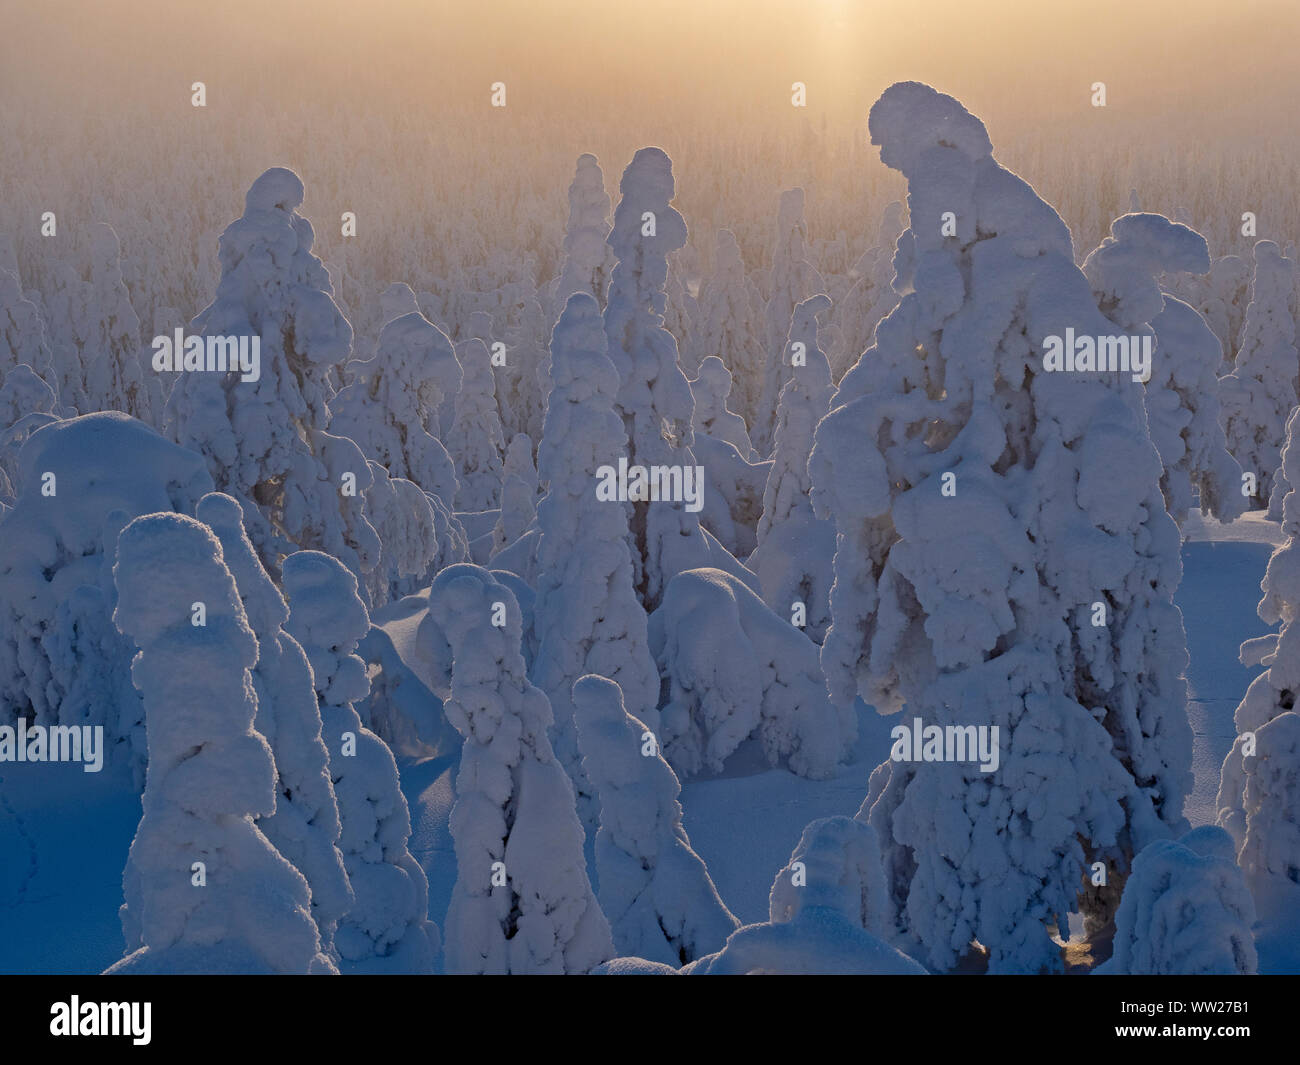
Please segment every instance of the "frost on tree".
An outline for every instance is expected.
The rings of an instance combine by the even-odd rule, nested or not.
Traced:
[[[499,507],[502,483],[505,440],[495,394],[495,382],[489,349],[482,339],[474,338],[457,345],[456,354],[463,369],[463,382],[455,400],[455,418],[449,438],[458,463],[459,485],[455,508],[459,512],[481,512]]]
[[[898,931],[936,969],[951,969],[976,940],[987,949],[990,972],[1060,970],[1062,963],[1049,929],[1084,904],[1095,925],[1107,920],[1132,853],[1184,826],[1181,806],[1191,787],[1191,732],[1185,709],[1186,640],[1173,596],[1181,575],[1178,529],[1163,507],[1160,463],[1144,422],[1139,383],[1124,374],[1044,372],[1045,338],[1115,333],[1075,262],[1068,227],[1028,184],[995,162],[986,130],[954,99],[917,82],[889,88],[872,109],[869,130],[884,163],[908,179],[910,228],[901,235],[895,259],[901,302],[877,327],[875,341],[843,379],[810,458],[814,507],[837,526],[831,623],[820,656],[833,701],[848,709],[858,696],[886,715],[903,709],[926,725],[999,727],[1000,767],[986,774],[973,762],[887,762],[874,773],[865,810],[881,838]],[[1110,867],[1109,889],[1080,901],[1085,867],[1098,860]],[[956,219],[956,236],[944,236],[944,212]]]
[[[1296,343],[1296,325],[1291,308],[1296,281],[1293,262],[1282,255],[1275,243],[1263,239],[1254,246],[1255,263],[1240,348],[1233,371],[1220,380],[1221,415],[1230,451],[1244,472],[1255,474],[1255,491],[1249,501],[1254,510],[1267,507],[1289,413],[1297,404],[1297,376],[1300,372]]]
[[[1207,244],[1197,232],[1157,214],[1127,214],[1112,222],[1109,235],[1088,257],[1082,268],[1093,288],[1101,310],[1119,326],[1117,334],[1131,339],[1144,335],[1152,337],[1151,375],[1144,391],[1149,430],[1163,464],[1161,486],[1168,512],[1181,524],[1193,503],[1193,489],[1198,490],[1201,512],[1224,522],[1237,518],[1246,508],[1241,492],[1241,469],[1229,454],[1219,418],[1217,371],[1223,357],[1219,343],[1207,324],[1191,306],[1162,293],[1155,279],[1164,272],[1206,274],[1211,266]]]
[[[207,337],[260,339],[260,377],[246,382],[239,373],[185,371],[178,378],[167,401],[166,427],[173,440],[203,455],[218,489],[240,500],[253,542],[264,562],[273,567],[295,548],[321,549],[335,555],[358,575],[373,567],[379,554],[378,537],[363,513],[364,492],[371,479],[363,454],[352,441],[328,434],[331,371],[348,360],[353,330],[334,301],[328,272],[312,251],[314,233],[308,220],[297,212],[305,195],[302,182],[294,172],[278,167],[263,172],[247,192],[244,214],[222,232],[219,247],[221,277],[213,302],[194,319],[190,329]]]
[[[320,706],[323,736],[341,823],[339,846],[356,900],[340,922],[334,941],[344,962],[385,972],[429,973],[439,948],[439,930],[428,918],[428,888],[426,875],[407,848],[411,830],[408,804],[400,789],[397,766],[391,751],[361,720],[353,704],[365,699],[371,689],[364,661],[353,652],[370,627],[366,606],[358,596],[356,577],[337,560],[321,552],[303,550],[284,559],[283,585],[290,612],[286,628],[307,654]]]
[[[380,537],[381,547],[379,562],[363,576],[365,597],[373,609],[427,588],[433,574],[446,565],[467,560],[468,552],[465,530],[457,518],[438,496],[423,492],[415,482],[389,475],[388,469],[371,460],[368,464],[373,481],[366,492],[366,511]]]
[[[1257,972],[1257,958],[1252,929],[1256,915],[1254,901],[1234,857],[1232,839],[1221,829],[1207,824],[1176,840],[1158,840],[1148,845],[1136,857],[1117,912],[1113,957],[1094,971],[1099,974],[1130,975],[1251,975]]]
[[[384,465],[392,477],[407,479],[453,508],[459,486],[454,463],[442,441],[453,427],[441,424],[440,411],[444,403],[461,390],[462,371],[449,339],[419,313],[408,313],[388,321],[380,335],[374,359],[351,365],[353,380],[331,400],[329,432],[352,439],[370,459]]]
[[[851,752],[858,726],[853,707],[836,706],[828,700],[814,644],[784,618],[773,613],[753,591],[728,573],[708,568],[682,572],[670,582],[662,604],[649,618],[650,646],[666,685],[659,732],[665,758],[681,777],[707,769],[721,772],[725,761],[749,736],[756,736],[770,764],[785,760],[793,773],[813,779],[828,779]]]
[[[1288,488],[1282,504],[1282,531],[1287,538],[1271,555],[1260,587],[1263,593],[1256,612],[1267,625],[1279,625],[1279,631],[1244,642],[1239,651],[1243,665],[1268,667],[1252,679],[1233,717],[1237,737],[1221,768],[1216,821],[1231,834],[1239,850],[1247,832],[1245,796],[1250,761],[1255,758],[1261,727],[1293,709],[1296,691],[1300,691],[1300,625],[1295,624],[1300,602],[1300,493],[1292,486],[1300,484],[1300,422],[1294,414],[1289,420],[1287,441],[1282,450],[1279,478]]]
[[[487,570],[460,564],[441,571],[430,589],[428,623],[420,632],[433,646],[425,649],[437,661],[450,664],[450,687],[438,691],[448,720],[464,738],[449,825],[457,858],[457,876],[446,919],[445,969],[449,974],[584,973],[614,955],[610,929],[589,884],[583,850],[584,833],[576,812],[573,787],[552,750],[547,734],[553,716],[545,694],[528,680],[520,648],[522,620],[516,597]]]
[[[806,228],[804,220],[804,189],[795,187],[781,194],[766,309],[766,359],[764,363],[762,392],[750,429],[755,449],[764,457],[771,452],[773,428],[779,394],[789,376],[791,366],[790,353],[787,343],[791,318],[796,306],[811,295],[825,292],[827,287],[820,274],[806,259]]]
[[[145,756],[144,713],[128,673],[133,648],[111,622],[115,594],[110,570],[117,533],[130,519],[162,510],[191,514],[199,499],[214,488],[200,456],[166,441],[149,427],[116,411],[49,423],[35,432],[20,451],[16,504],[0,520],[0,705],[9,724],[19,715],[38,725],[103,725],[109,756],[126,756],[142,783]]]
[[[696,378],[689,381],[694,402],[693,425],[697,435],[703,434],[731,444],[744,459],[752,458],[752,450],[744,418],[730,409],[728,403],[733,391],[733,376],[721,358],[709,354],[700,361]]]
[[[703,860],[693,849],[682,822],[679,781],[660,753],[656,736],[640,718],[626,711],[619,685],[603,677],[588,674],[578,680],[571,691],[585,774],[599,799],[600,827],[594,843],[600,905],[609,920],[618,953],[678,967],[718,949],[739,924],[720,897]]]
[[[686,372],[698,372],[707,356],[719,357],[731,373],[737,384],[734,409],[749,425],[753,420],[761,398],[762,375],[763,328],[754,312],[755,295],[747,278],[740,248],[733,233],[725,228],[717,232],[713,274],[704,282],[699,298],[691,346],[683,355],[682,364]]]
[[[769,897],[769,922],[741,927],[732,934],[721,951],[686,967],[685,972],[695,975],[765,974],[795,975],[833,974],[924,975],[924,967],[886,942],[884,932],[889,908],[877,837],[870,827],[843,816],[812,821],[805,829],[788,865],[777,874]]]
[[[0,373],[0,474],[8,482],[10,495],[15,495],[19,487],[18,458],[22,446],[35,430],[59,418],[57,396],[46,381],[27,364],[20,364]]]
[[[828,361],[818,342],[817,315],[830,309],[829,297],[817,294],[796,306],[789,328],[788,350],[796,352],[796,363],[780,395],[775,425],[773,457],[764,492],[762,513],[757,528],[757,548],[746,562],[759,576],[763,599],[776,614],[791,617],[815,643],[821,644],[830,623],[831,562],[836,545],[834,523],[816,517],[809,497],[813,486],[807,470],[818,422],[827,414],[834,391]]]
[[[685,245],[688,230],[682,217],[670,204],[675,192],[670,158],[659,148],[642,148],[625,169],[620,185],[621,195],[608,241],[616,256],[604,317],[609,353],[621,380],[617,401],[628,434],[628,465],[693,467],[692,439],[693,401],[690,386],[679,368],[677,342],[664,326],[668,256]],[[639,501],[634,502],[630,521],[635,582],[640,598],[649,610],[658,603],[670,578],[687,569],[711,564],[710,547],[696,515],[685,510],[682,503]]]
[[[116,232],[105,223],[93,223],[86,232],[89,260],[88,279],[83,289],[82,315],[77,327],[81,342],[80,355],[84,373],[87,410],[120,410],[150,424],[158,420],[163,397],[162,383],[149,364],[144,362],[139,323],[122,276],[120,247]]]
[[[898,296],[892,286],[893,272],[893,256],[899,235],[903,231],[902,204],[892,201],[882,212],[876,244],[862,255],[852,270],[853,283],[843,298],[838,301],[832,313],[833,320],[840,330],[840,351],[831,351],[832,375],[837,382],[849,366],[873,343],[876,326],[897,304]]]
[[[204,524],[178,514],[151,514],[133,520],[119,535],[113,572],[118,594],[113,620],[139,649],[130,669],[146,710],[149,760],[142,815],[123,877],[125,900],[121,915],[128,953],[109,973],[324,973],[337,971],[323,952],[306,879],[266,838],[256,821],[277,811],[276,765],[266,739],[254,728],[258,705],[250,671],[258,659],[258,647],[216,537]],[[193,624],[195,603],[205,607],[204,624]]]
[[[0,377],[7,375],[17,366],[26,364],[53,389],[57,390],[59,378],[54,366],[45,326],[38,309],[24,294],[17,274],[0,266]]]
[[[658,729],[659,678],[648,645],[646,614],[635,593],[627,537],[629,505],[597,499],[595,470],[626,451],[625,427],[614,405],[620,379],[609,358],[601,318],[594,299],[580,294],[571,298],[555,327],[551,342],[553,387],[539,451],[539,477],[549,488],[538,506],[537,595],[534,607],[535,629],[542,638],[530,678],[549,698],[555,720],[553,735],[556,755],[575,784],[580,815],[589,826],[595,826],[595,800],[581,767],[573,716],[572,687],[583,674],[596,673],[619,684],[633,713]]]
[[[329,770],[329,756],[322,738],[322,722],[310,665],[300,644],[283,629],[290,615],[284,599],[264,569],[244,529],[242,508],[232,497],[213,492],[199,500],[195,516],[213,531],[221,544],[224,561],[234,579],[247,620],[258,642],[258,657],[251,676],[258,707],[253,726],[270,744],[276,767],[276,802],[274,812],[257,819],[258,827],[306,879],[310,888],[312,915],[320,931],[323,951],[332,955],[335,929],[355,901],[338,845],[340,837],[339,810]]]

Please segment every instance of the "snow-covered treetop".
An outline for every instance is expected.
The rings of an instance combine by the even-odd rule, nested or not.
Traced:
[[[1156,280],[1163,272],[1205,274],[1210,270],[1210,257],[1206,239],[1191,228],[1171,221],[1161,214],[1134,213],[1121,216],[1112,223],[1109,236],[1088,256],[1082,267],[1101,303],[1102,309],[1118,323],[1128,329],[1149,322],[1163,310],[1164,297]]]

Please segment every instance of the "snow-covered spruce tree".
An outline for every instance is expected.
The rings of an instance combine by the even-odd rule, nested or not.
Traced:
[[[46,335],[45,325],[36,306],[24,296],[18,274],[0,268],[0,376],[6,375],[18,365],[26,364],[53,389],[57,389],[58,381]]]
[[[804,220],[804,189],[794,188],[781,193],[766,310],[766,356],[759,405],[750,424],[750,433],[755,449],[765,457],[772,449],[774,421],[779,394],[789,376],[790,354],[787,343],[791,318],[796,305],[812,295],[825,292],[827,286],[819,273],[806,259],[806,228]]]
[[[648,645],[647,618],[633,588],[633,567],[627,541],[629,505],[597,498],[597,470],[626,451],[626,431],[614,405],[620,379],[609,358],[600,313],[594,299],[580,294],[571,297],[554,329],[551,342],[553,387],[539,451],[539,478],[549,487],[538,506],[537,597],[534,605],[535,627],[542,639],[530,678],[549,698],[555,721],[554,752],[574,783],[580,816],[589,827],[595,824],[596,802],[582,770],[573,719],[572,687],[581,675],[596,673],[618,683],[634,713],[658,732],[659,677]]]
[[[1193,503],[1193,487],[1200,489],[1201,511],[1220,520],[1233,520],[1245,510],[1239,467],[1229,454],[1219,416],[1217,369],[1222,359],[1221,347],[1206,323],[1192,307],[1161,292],[1156,279],[1164,272],[1205,274],[1211,266],[1207,244],[1201,235],[1160,215],[1139,213],[1123,215],[1112,223],[1109,234],[1082,264],[1101,309],[1131,341],[1146,334],[1153,337],[1151,373],[1144,395],[1149,427],[1163,466],[1161,486],[1168,512],[1181,524]]]
[[[731,444],[744,459],[751,459],[752,448],[744,418],[727,407],[733,388],[733,376],[721,358],[714,355],[707,355],[700,361],[697,376],[689,382],[694,402],[693,425],[696,434],[704,434]]]
[[[520,646],[523,622],[515,596],[489,572],[471,564],[444,568],[430,587],[428,623],[421,633],[437,646],[425,649],[437,661],[450,664],[450,686],[439,692],[448,721],[464,736],[450,825],[457,858],[457,876],[446,919],[445,970],[449,973],[585,973],[615,954],[609,925],[592,892],[583,855],[583,830],[575,811],[573,786],[554,754],[546,732],[553,716],[545,694],[528,681]]]
[[[1182,805],[1191,785],[1191,732],[1185,709],[1186,640],[1173,596],[1180,574],[1178,529],[1163,507],[1158,456],[1146,427],[1139,384],[1125,374],[1046,372],[1049,337],[1112,335],[1116,325],[1100,313],[1061,218],[1025,182],[996,163],[985,127],[955,100],[917,82],[889,88],[871,110],[869,129],[885,163],[908,179],[910,221],[895,255],[901,303],[877,326],[875,343],[846,375],[818,432],[810,466],[814,507],[837,528],[832,621],[820,656],[833,700],[848,709],[858,696],[884,714],[906,709],[927,726],[998,728],[999,765],[986,773],[974,761],[886,762],[875,771],[863,812],[881,838],[899,932],[936,969],[951,969],[976,940],[987,949],[990,972],[1060,970],[1062,962],[1049,928],[1083,903],[1094,924],[1108,920],[1133,852],[1184,827]],[[1101,860],[1108,868],[1108,889],[1081,900],[1085,868]]]
[[[695,373],[707,356],[718,356],[731,372],[737,383],[735,411],[749,424],[753,421],[761,396],[764,341],[761,324],[754,319],[752,287],[747,278],[740,248],[731,230],[723,229],[717,232],[713,274],[705,281],[700,294],[690,353],[683,356],[683,369]]]
[[[456,353],[463,369],[463,382],[455,401],[455,420],[449,437],[458,464],[459,486],[455,507],[458,512],[481,512],[499,507],[503,473],[504,434],[495,396],[495,382],[489,349],[482,339],[474,338],[456,345]]]
[[[496,539],[507,545],[515,542],[534,524],[538,504],[539,476],[533,462],[533,448],[531,439],[526,433],[515,434],[507,448],[504,462],[500,512]]]
[[[643,721],[626,711],[619,686],[606,678],[587,674],[573,686],[572,697],[584,772],[599,799],[600,827],[594,843],[600,905],[611,924],[615,945],[620,953],[678,967],[719,949],[739,924],[720,897],[704,862],[692,848],[682,821],[679,780],[659,753],[657,740]]]
[[[254,820],[276,812],[276,766],[269,745],[253,724],[259,708],[250,672],[258,658],[258,641],[250,628],[218,540],[205,525],[179,514],[152,514],[135,519],[120,533],[113,572],[117,587],[116,624],[139,648],[130,672],[145,704],[149,758],[142,817],[123,876],[125,900],[121,915],[128,953],[109,973],[321,973],[337,971],[322,951],[307,881],[265,836]]]
[[[682,216],[670,205],[675,191],[670,158],[659,148],[639,149],[621,177],[621,195],[608,241],[616,256],[604,317],[609,356],[621,378],[617,402],[627,430],[630,465],[693,468],[693,397],[679,366],[677,343],[663,325],[668,255],[685,245],[687,230]],[[647,610],[657,605],[669,580],[678,572],[710,564],[710,549],[696,514],[686,511],[681,503],[635,501],[630,520],[635,586]]]
[[[382,463],[391,476],[412,481],[424,490],[439,497],[448,508],[454,507],[459,486],[455,465],[441,438],[452,429],[440,423],[440,411],[445,401],[461,391],[462,370],[449,339],[419,313],[409,313],[390,320],[380,334],[374,359],[351,365],[352,381],[331,400],[329,432],[352,439],[369,459]]]
[[[1236,741],[1221,766],[1216,822],[1231,834],[1239,850],[1244,841],[1247,827],[1245,796],[1249,760],[1255,757],[1259,730],[1267,723],[1293,709],[1300,686],[1300,625],[1295,624],[1300,607],[1300,494],[1294,486],[1300,485],[1300,419],[1293,413],[1288,422],[1288,436],[1281,453],[1280,480],[1289,487],[1282,506],[1282,530],[1287,540],[1273,551],[1260,586],[1263,593],[1256,612],[1267,625],[1279,625],[1279,631],[1242,643],[1239,657],[1244,665],[1268,667],[1253,678],[1234,714]]]
[[[1278,469],[1287,418],[1297,403],[1297,377],[1300,373],[1300,360],[1296,346],[1296,325],[1290,307],[1295,285],[1294,264],[1283,256],[1274,242],[1263,240],[1255,244],[1253,274],[1239,353],[1233,371],[1219,381],[1222,418],[1229,449],[1245,473],[1254,475],[1255,491],[1249,500],[1253,509],[1263,509],[1268,505],[1274,473]]]
[[[120,412],[105,412],[47,424],[31,435],[20,452],[15,506],[0,519],[0,710],[9,724],[19,715],[38,725],[103,725],[109,757],[125,756],[142,784],[145,753],[143,709],[129,674],[132,645],[111,623],[115,591],[111,573],[116,535],[131,518],[162,511],[192,512],[197,501],[214,487],[200,457],[165,440],[150,428]]]
[[[866,974],[923,975],[925,970],[911,958],[890,946],[885,937],[889,905],[877,838],[871,827],[843,816],[812,821],[805,829],[788,865],[777,874],[770,893],[768,923],[743,926],[732,934],[721,951],[685,967],[685,973],[697,975],[754,974]]]
[[[1254,901],[1234,857],[1232,840],[1224,830],[1207,824],[1177,839],[1156,840],[1136,855],[1115,919],[1114,952],[1111,959],[1096,969],[1097,974],[1140,975],[1251,975],[1257,972],[1257,958],[1252,929],[1256,917]]]
[[[563,244],[563,265],[551,298],[551,306],[557,314],[562,311],[571,295],[582,292],[592,296],[603,307],[610,274],[613,266],[612,251],[606,242],[610,229],[610,198],[604,187],[603,173],[595,156],[584,152],[578,159],[574,178],[568,190],[569,212]]]
[[[1241,846],[1239,860],[1262,917],[1270,921],[1280,918],[1293,919],[1300,899],[1300,714],[1288,710],[1263,724],[1256,733],[1257,754],[1244,762],[1246,778],[1244,792],[1245,836]]]
[[[150,424],[160,419],[163,396],[161,381],[143,361],[139,321],[122,277],[120,245],[115,231],[105,223],[92,223],[87,230],[88,282],[83,289],[84,303],[78,329],[88,411],[120,410]]]
[[[265,564],[272,567],[296,548],[322,549],[339,558],[358,575],[373,567],[379,554],[378,537],[364,515],[363,499],[371,477],[363,454],[352,441],[327,434],[330,371],[348,359],[353,330],[334,302],[328,272],[312,251],[314,236],[311,224],[296,211],[303,201],[304,185],[294,172],[277,166],[260,175],[246,194],[244,215],[226,228],[220,239],[221,278],[213,302],[194,319],[190,329],[209,337],[258,339],[261,369],[257,381],[244,381],[239,373],[183,372],[173,386],[166,408],[166,428],[173,440],[203,455],[217,488],[240,501],[251,539]]]
[[[276,800],[274,812],[256,821],[271,843],[301,872],[310,887],[312,915],[320,931],[324,953],[333,954],[333,938],[339,921],[355,901],[338,845],[340,837],[339,811],[329,770],[329,756],[322,738],[322,722],[310,665],[300,644],[283,629],[290,614],[283,598],[267,574],[245,532],[241,507],[231,496],[212,492],[199,501],[195,516],[215,533],[222,546],[223,560],[235,581],[248,623],[258,641],[258,656],[251,675],[258,706],[253,726],[270,744],[276,767]]]
[[[807,468],[818,422],[827,414],[834,391],[828,361],[818,342],[817,315],[830,309],[829,297],[818,294],[800,303],[794,310],[790,326],[788,349],[795,353],[790,378],[781,391],[775,425],[773,460],[765,487],[762,513],[757,528],[757,547],[746,564],[758,574],[764,601],[780,616],[802,611],[802,626],[809,638],[820,645],[830,624],[830,594],[836,537],[833,523],[815,516],[809,497],[812,487]]]
[[[649,617],[649,644],[667,688],[660,707],[661,727],[657,730],[665,757],[679,776],[689,776],[705,768],[721,772],[726,758],[751,735],[757,736],[769,762],[775,765],[784,758],[794,773],[814,779],[828,779],[851,751],[858,730],[854,709],[830,703],[817,659],[817,647],[786,618],[775,615],[754,592],[733,576],[711,567],[683,572],[672,579],[659,608]]]
[[[370,686],[364,661],[353,652],[370,627],[366,607],[358,595],[357,578],[336,559],[321,552],[303,550],[284,559],[283,585],[290,612],[286,629],[299,642],[310,663],[323,724],[322,732],[341,823],[339,846],[356,900],[339,924],[334,943],[344,962],[386,972],[429,973],[441,943],[437,926],[428,919],[428,887],[426,875],[407,848],[411,830],[408,804],[400,789],[397,766],[389,747],[364,725],[352,703],[365,699]]]

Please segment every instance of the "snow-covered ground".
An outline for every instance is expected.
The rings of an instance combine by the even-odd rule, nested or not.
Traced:
[[[140,800],[125,772],[84,773],[80,765],[5,764],[0,777],[0,929],[0,973],[88,973],[100,971],[122,956],[124,946],[117,915],[122,898],[121,874],[140,816]],[[860,733],[853,759],[830,780],[812,781],[769,767],[753,738],[730,758],[723,774],[693,776],[681,790],[687,831],[729,908],[745,923],[766,920],[772,877],[785,866],[806,825],[817,818],[857,813],[872,769],[888,755],[891,721],[859,705]],[[1212,822],[1220,768],[1234,737],[1233,712],[1257,668],[1246,668],[1236,660],[1239,643],[1269,631],[1255,613],[1259,584],[1273,546],[1280,541],[1278,526],[1253,513],[1228,527],[1191,513],[1182,552],[1184,573],[1176,601],[1183,612],[1191,658],[1189,716],[1193,727],[1195,787],[1185,810],[1193,826]],[[410,805],[413,832],[408,848],[429,875],[429,916],[442,927],[456,876],[456,861],[448,826],[458,752],[445,742],[436,757],[399,758],[402,788]],[[429,677],[416,636],[424,614],[419,597],[410,597],[378,613],[375,618],[417,677]],[[1259,942],[1261,972],[1297,970],[1293,938],[1265,935]]]

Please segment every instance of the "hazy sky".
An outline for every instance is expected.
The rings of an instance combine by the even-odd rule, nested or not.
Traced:
[[[512,106],[560,116],[603,103],[629,117],[683,105],[760,122],[789,113],[789,83],[807,82],[809,116],[863,116],[880,91],[894,80],[917,77],[957,96],[995,129],[1001,121],[1088,121],[1090,83],[1107,82],[1111,121],[1158,119],[1173,113],[1194,129],[1237,130],[1243,137],[1290,131],[1300,83],[1293,43],[1300,37],[1300,3],[1288,0],[664,0],[211,0],[1,0],[0,88],[38,88],[47,100],[79,101],[82,107],[171,105],[177,84],[203,78],[211,88],[234,85],[272,106],[291,107],[303,92],[329,100],[349,97],[367,109],[406,104],[432,110],[484,98],[491,81],[507,81]]]

